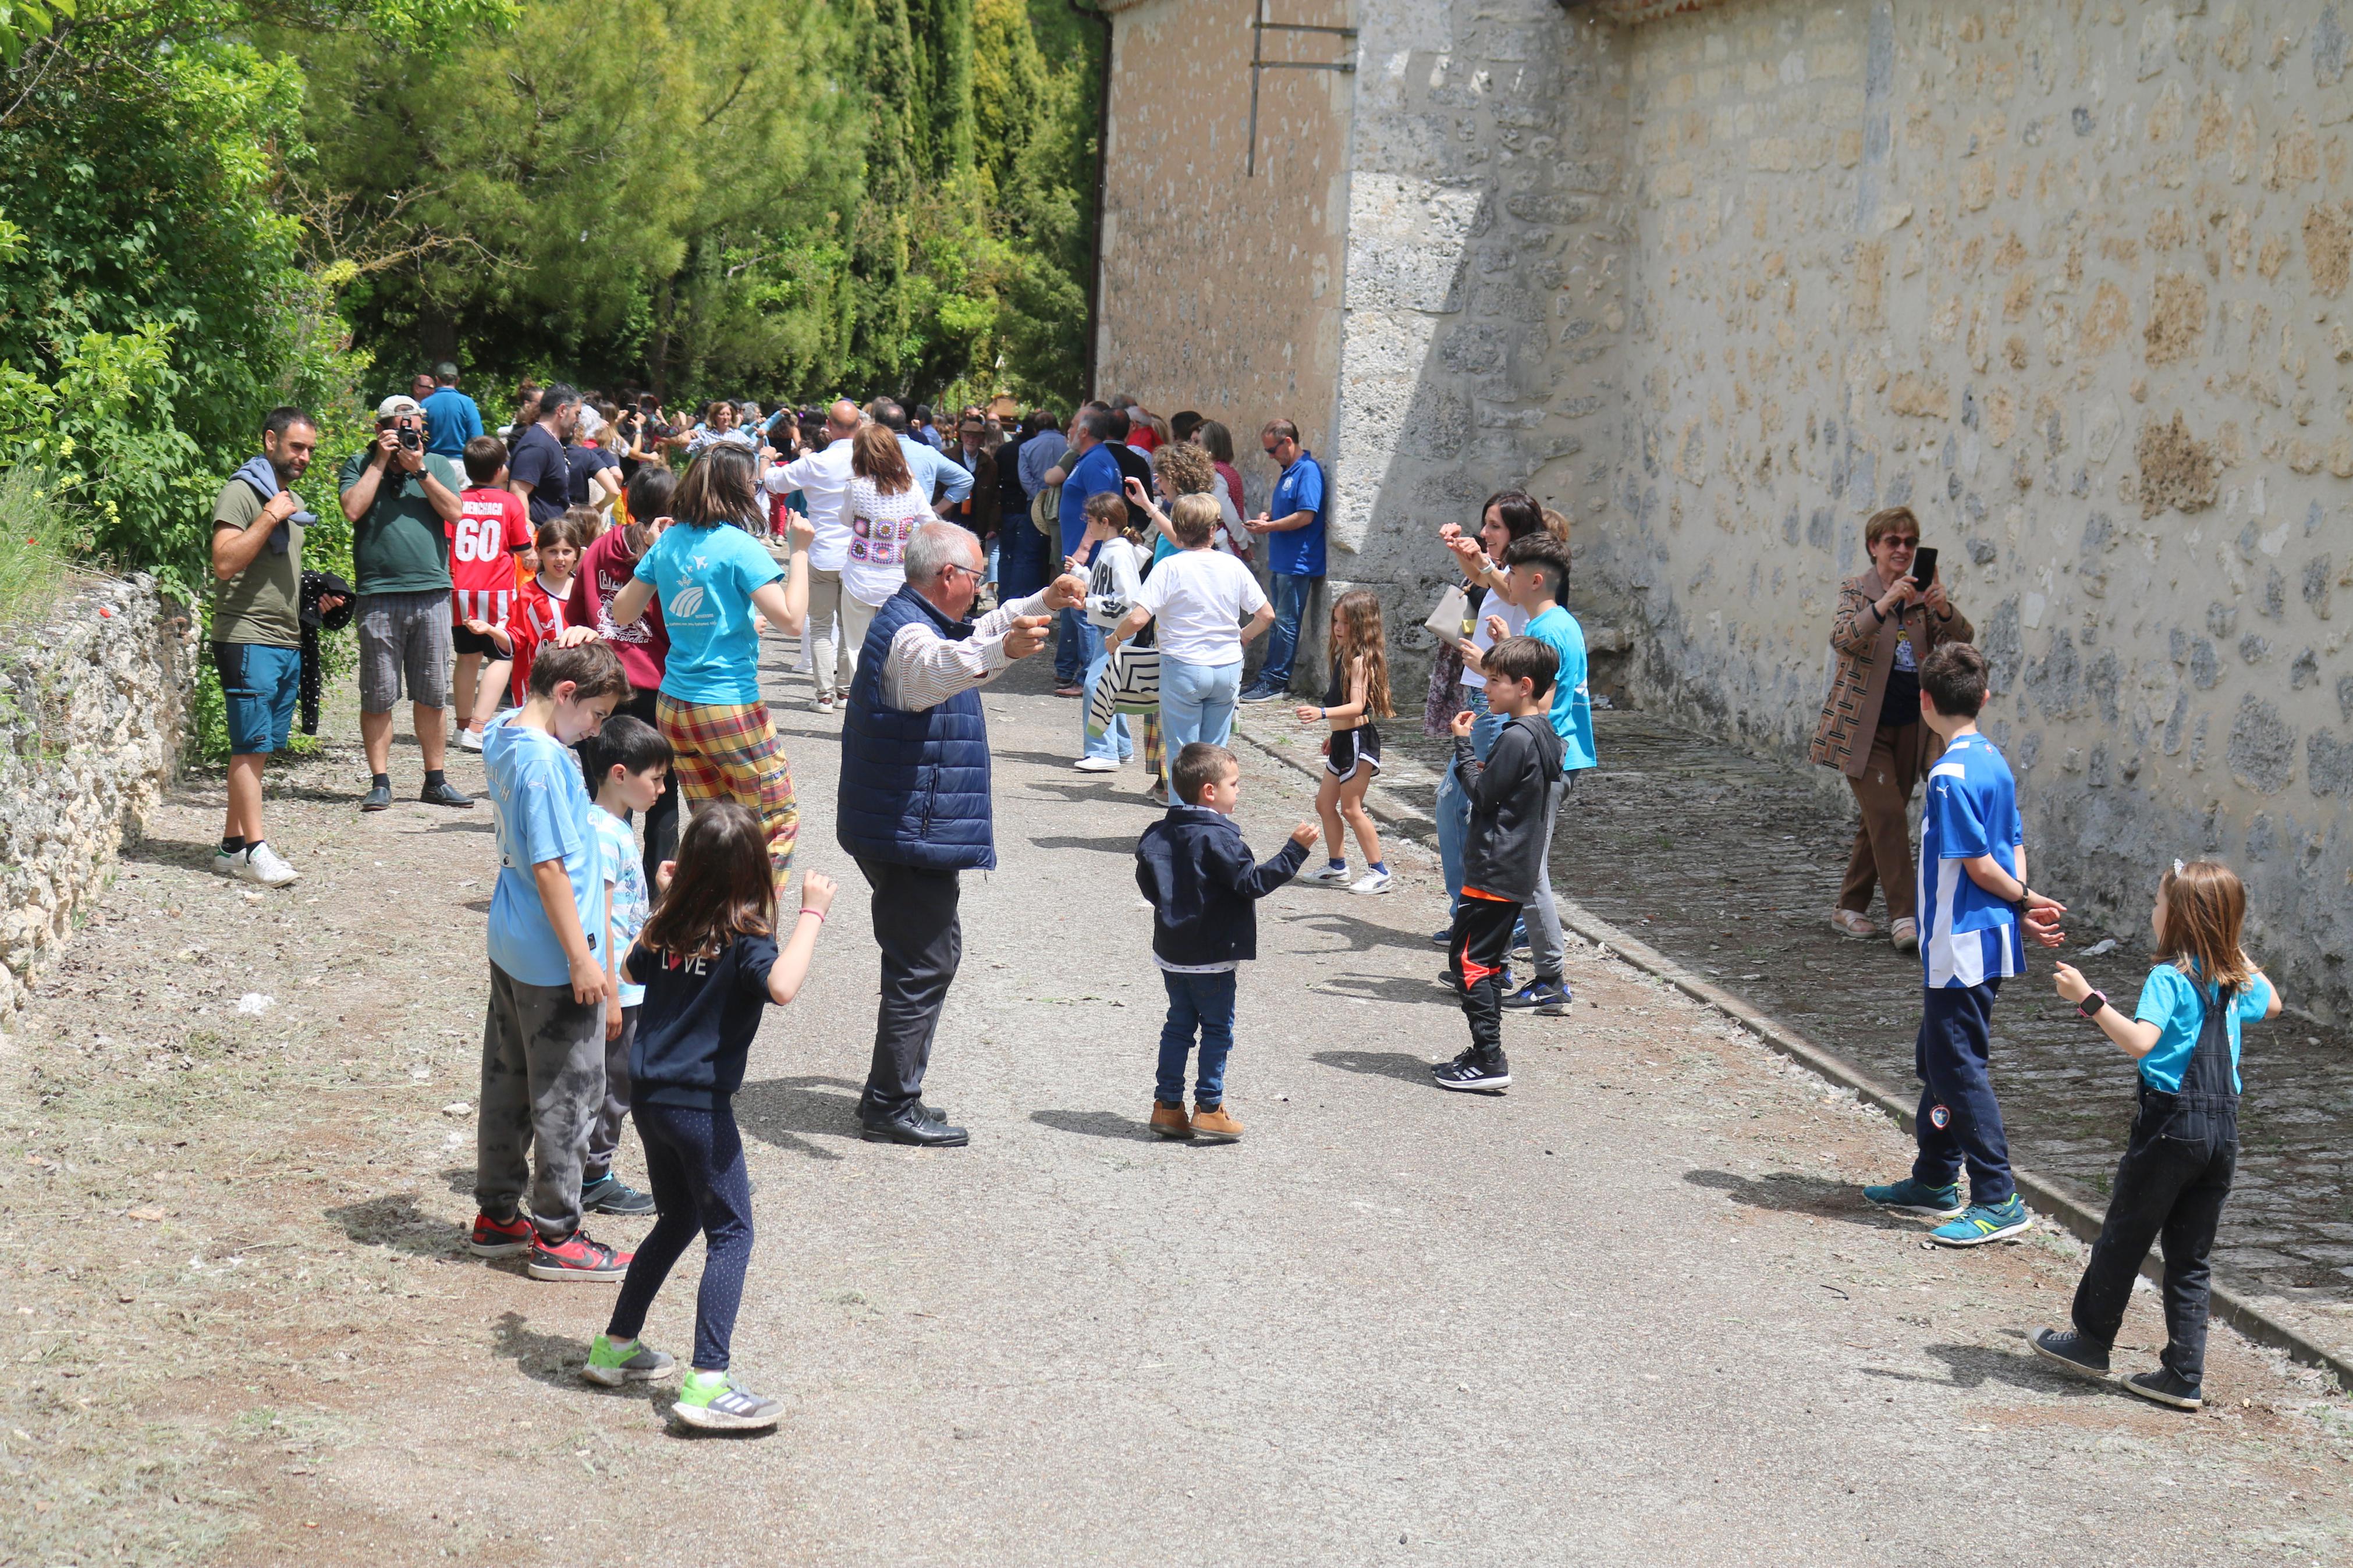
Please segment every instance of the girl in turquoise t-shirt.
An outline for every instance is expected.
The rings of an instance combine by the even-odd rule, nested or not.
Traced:
[[[793,518],[790,572],[780,567],[749,531],[762,518],[754,458],[747,451],[724,444],[709,447],[679,485],[672,502],[676,519],[638,559],[632,581],[614,598],[608,614],[615,626],[632,625],[659,596],[670,645],[657,700],[658,727],[674,750],[673,772],[691,810],[719,800],[734,800],[763,819],[775,880],[780,889],[787,882],[797,830],[797,807],[791,775],[758,681],[759,638],[764,624],[797,637],[807,605],[807,546],[814,531],[804,517]]]
[[[2056,989],[2139,1065],[2139,1108],[2114,1183],[2110,1206],[2073,1304],[2073,1331],[2040,1331],[2031,1342],[2037,1353],[2080,1375],[2106,1380],[2110,1351],[2138,1270],[2153,1242],[2162,1242],[2168,1343],[2158,1369],[2125,1379],[2126,1390],[2169,1407],[2194,1410],[2202,1405],[2202,1368],[2210,1301],[2210,1253],[2236,1166],[2241,1024],[2278,1015],[2280,996],[2240,946],[2246,895],[2240,879],[2220,861],[2176,862],[2160,882],[2151,917],[2158,959],[2129,1019],[2071,965],[2056,964]]]

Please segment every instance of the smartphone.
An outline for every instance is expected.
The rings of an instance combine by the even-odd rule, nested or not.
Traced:
[[[1910,576],[1924,591],[1936,578],[1938,552],[1936,547],[1925,545],[1916,548]]]

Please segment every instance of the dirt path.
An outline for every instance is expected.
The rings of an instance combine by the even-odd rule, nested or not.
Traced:
[[[0,1564],[176,1560],[227,1563],[1104,1562],[1174,1552],[1246,1562],[1946,1562],[1961,1532],[1980,1562],[2340,1559],[2348,1551],[2353,1413],[2314,1377],[2217,1331],[2206,1415],[2185,1419],[2042,1373],[2019,1335],[2063,1316],[2081,1250],[2063,1237],[1955,1257],[1855,1202],[1852,1184],[1903,1168],[1906,1142],[1890,1126],[1624,966],[1574,952],[1575,1017],[1506,1025],[1521,1086],[1499,1101],[1441,1095],[1420,1065],[1460,1047],[1460,1015],[1432,985],[1436,868],[1401,851],[1407,890],[1383,900],[1286,889],[1261,913],[1261,963],[1247,974],[1232,1094],[1251,1134],[1228,1150],[1162,1146],[1142,1131],[1160,1003],[1128,856],[1148,813],[1133,790],[1070,773],[1075,715],[1026,671],[990,699],[1003,870],[966,880],[966,959],[943,1033],[930,1096],[976,1130],[972,1150],[927,1154],[860,1143],[850,1111],[871,1033],[872,952],[860,898],[846,895],[807,994],[765,1026],[744,1098],[760,1226],[736,1364],[791,1412],[765,1442],[685,1442],[651,1402],[588,1390],[574,1373],[611,1297],[463,1258],[479,1035],[482,915],[495,864],[488,816],[413,805],[364,819],[348,710],[326,755],[271,781],[272,837],[306,879],[263,897],[210,875],[218,782],[195,781],[161,814],[0,1053],[0,1315],[16,1327],[0,1426]],[[843,874],[830,824],[835,721],[807,711],[805,683],[776,671],[811,865]],[[1242,822],[1265,852],[1303,809],[1303,780],[1253,772]],[[649,1334],[673,1349],[690,1337],[694,1252],[658,1306]],[[2162,1331],[2145,1294],[2126,1324],[2127,1365],[2143,1365]]]

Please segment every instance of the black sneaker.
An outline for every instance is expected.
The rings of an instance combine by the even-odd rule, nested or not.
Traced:
[[[389,784],[372,787],[363,797],[358,807],[363,812],[376,812],[388,810],[392,804],[392,795]]]
[[[2108,1349],[2074,1331],[2044,1329],[2030,1336],[2030,1346],[2038,1356],[2076,1375],[2101,1382],[2107,1381],[2110,1372]]]
[[[1262,685],[1255,685],[1250,689],[1240,693],[1236,700],[1243,704],[1255,704],[1280,699],[1287,695],[1286,689]]]
[[[2168,1367],[2161,1365],[2153,1371],[2126,1377],[2123,1385],[2127,1391],[2158,1404],[2187,1411],[2195,1411],[2202,1408],[2202,1389],[2200,1384],[2186,1381]]]
[[[596,1181],[584,1184],[581,1194],[582,1212],[593,1212],[609,1215],[638,1216],[655,1213],[657,1205],[649,1194],[631,1188],[616,1176],[609,1173]]]
[[[1502,1005],[1508,1010],[1532,1011],[1540,1016],[1565,1016],[1570,1011],[1572,994],[1564,979],[1548,980],[1539,977],[1525,986],[1506,995]]]
[[[1467,1050],[1454,1060],[1433,1068],[1433,1074],[1440,1087],[1452,1090],[1496,1093],[1509,1087],[1512,1081],[1507,1060],[1502,1052],[1483,1056],[1474,1050]]]
[[[470,808],[474,803],[471,797],[458,790],[445,780],[438,782],[428,782],[422,788],[419,798],[423,803],[449,807]]]

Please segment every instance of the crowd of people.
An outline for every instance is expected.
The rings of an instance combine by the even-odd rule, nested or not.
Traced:
[[[807,974],[839,889],[812,870],[792,889],[800,813],[759,667],[763,635],[799,639],[815,710],[842,717],[835,838],[866,882],[878,969],[878,1018],[858,1123],[870,1141],[951,1149],[970,1139],[922,1097],[944,1007],[961,962],[960,873],[997,866],[984,686],[1053,645],[1058,697],[1082,699],[1074,768],[1099,774],[1141,756],[1160,816],[1139,835],[1135,868],[1167,997],[1147,1125],[1165,1139],[1240,1139],[1225,1088],[1257,900],[1293,879],[1377,896],[1397,885],[1366,802],[1397,702],[1381,598],[1353,588],[1325,605],[1324,668],[1287,717],[1323,737],[1316,814],[1261,863],[1233,824],[1244,773],[1230,742],[1238,706],[1291,696],[1304,619],[1325,574],[1326,476],[1287,418],[1260,426],[1276,482],[1251,516],[1225,426],[1187,412],[1165,421],[1124,397],[1005,424],[976,406],[940,425],[888,396],[797,412],[714,401],[690,422],[649,401],[625,411],[559,385],[528,387],[510,426],[491,432],[447,365],[377,406],[375,437],[338,469],[356,583],[302,569],[308,512],[294,491],[317,453],[316,422],[281,407],[214,508],[212,640],[233,752],[219,871],[273,887],[300,875],[263,837],[262,765],[284,745],[317,628],[348,611],[357,625],[366,812],[390,809],[393,710],[410,702],[430,806],[470,807],[442,770],[448,743],[481,752],[502,862],[490,910],[473,1252],[522,1258],[532,1279],[621,1282],[585,1375],[612,1384],[679,1373],[639,1336],[649,1303],[695,1234],[708,1250],[680,1420],[733,1430],[773,1426],[781,1407],[731,1375],[729,1341],[753,1235],[749,1186],[731,1105],[765,1007],[789,1004]],[[1849,777],[1862,815],[1833,923],[1864,936],[1874,887],[1924,965],[1916,1159],[1907,1178],[1862,1192],[1871,1204],[1936,1220],[1933,1241],[1968,1247],[2026,1231],[1988,1067],[2000,985],[2023,973],[2025,942],[2060,946],[2063,904],[2031,890],[2013,776],[1976,721],[1988,695],[1985,661],[1902,507],[1865,523],[1872,568],[1845,585],[1831,640],[1839,657],[1814,754]],[[1585,635],[1565,601],[1573,568],[1567,520],[1509,489],[1436,535],[1457,576],[1426,623],[1437,637],[1422,724],[1451,742],[1435,811],[1450,923],[1436,934],[1470,1041],[1431,1070],[1440,1089],[1493,1095],[1511,1086],[1504,1014],[1566,1015],[1571,999],[1548,853],[1579,775],[1599,766]],[[2226,867],[2177,862],[2158,886],[2157,963],[2130,1019],[2063,963],[2057,989],[2139,1064],[2142,1108],[2068,1329],[2035,1335],[2035,1352],[2073,1371],[2103,1377],[2131,1278],[2154,1241],[2165,1248],[2169,1343],[2161,1366],[2126,1385],[2162,1404],[2198,1405],[2211,1239],[2235,1162],[2240,1023],[2277,1014],[2280,999],[2239,946],[2245,892]],[[594,1240],[588,1214],[659,1218],[633,1253]],[[637,1127],[650,1193],[616,1172],[624,1124]],[[1915,861],[1905,810],[1921,779],[1929,788]],[[1533,973],[1515,985],[1510,959],[1525,942]]]

